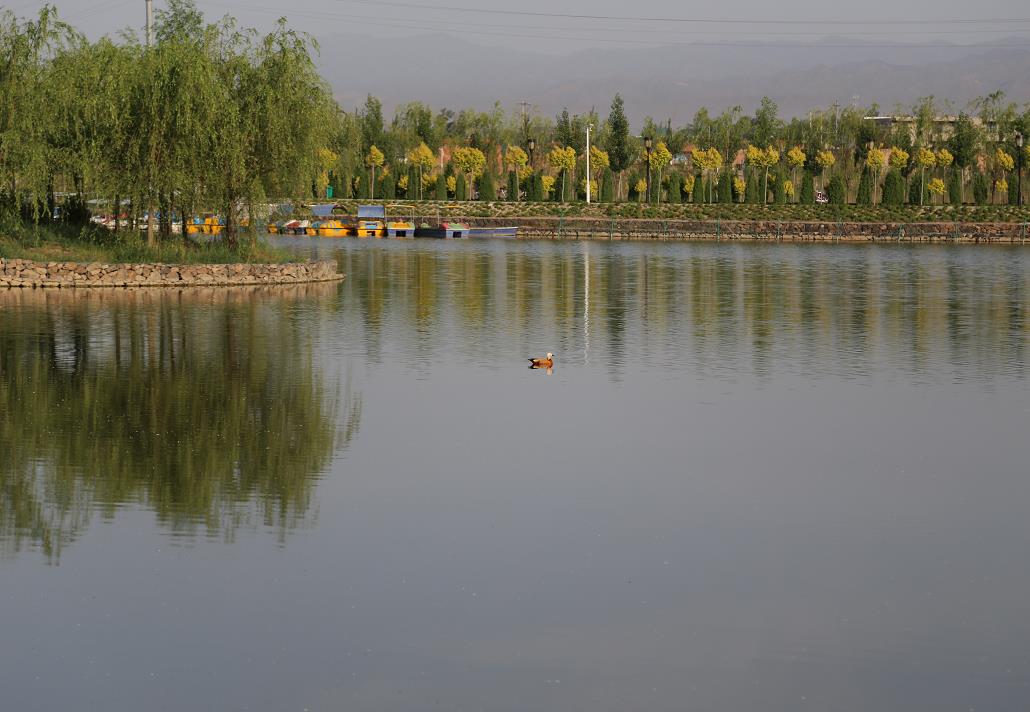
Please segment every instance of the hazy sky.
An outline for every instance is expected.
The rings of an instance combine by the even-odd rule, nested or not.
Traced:
[[[518,47],[536,51],[566,51],[588,47],[620,47],[714,41],[811,43],[829,35],[854,37],[858,40],[909,43],[992,43],[1009,36],[1030,34],[1030,8],[1024,0],[992,0],[973,4],[951,0],[867,0],[862,3],[840,3],[840,10],[823,0],[738,1],[731,3],[686,3],[669,0],[643,0],[631,4],[621,0],[522,0],[443,0],[388,3],[377,0],[292,0],[289,4],[266,0],[201,0],[196,4],[211,19],[227,14],[235,15],[243,25],[265,28],[281,14],[288,17],[294,27],[308,31],[324,42],[336,36],[366,33],[397,38],[431,31],[461,36],[487,44]],[[56,0],[59,14],[92,37],[130,26],[143,26],[145,0]],[[38,0],[15,0],[5,6],[19,14],[32,14],[43,4]],[[552,17],[556,14],[608,15],[618,19]],[[446,7],[485,11],[519,11],[523,15],[453,10]],[[627,15],[660,19],[652,21],[625,21]],[[155,0],[155,9],[164,5],[163,0]]]

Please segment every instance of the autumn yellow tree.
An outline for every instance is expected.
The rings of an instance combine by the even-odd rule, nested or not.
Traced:
[[[591,169],[594,173],[595,179],[601,176],[610,165],[609,154],[595,145],[590,147],[590,161]]]
[[[724,161],[722,154],[716,147],[712,146],[706,152],[706,157],[705,164],[712,176],[709,180],[709,203],[714,202],[714,188],[718,181],[719,177]]]
[[[883,150],[877,147],[873,147],[868,151],[865,162],[866,169],[868,170],[870,175],[872,188],[872,202],[874,205],[877,201],[877,197],[876,193],[881,181],[882,173],[886,165],[886,161]]]
[[[694,174],[690,174],[683,177],[681,185],[681,188],[684,193],[692,196],[696,183],[696,177]]]
[[[902,171],[908,164],[910,154],[906,151],[896,146],[892,146],[890,150],[889,163],[891,167]]]
[[[417,167],[419,172],[419,192],[418,199],[423,199],[424,191],[426,184],[426,176],[432,169],[435,162],[435,158],[431,149],[423,142],[407,153],[407,157],[408,161]]]
[[[645,179],[641,178],[637,182],[634,187],[637,193],[638,197],[638,203],[643,201],[643,198],[647,190],[647,183]]]
[[[486,158],[482,151],[477,148],[471,147],[460,147],[455,149],[452,155],[452,160],[459,171],[467,175],[468,194],[470,198],[474,193],[473,187],[475,178],[483,174],[486,166]]]
[[[805,152],[800,147],[796,146],[787,151],[786,157],[787,164],[791,170],[791,179],[792,187],[796,185],[797,175],[797,170],[803,168],[807,160]]]
[[[555,170],[560,172],[562,180],[561,186],[560,201],[565,202],[565,195],[566,177],[575,167],[577,157],[575,150],[571,147],[555,147],[548,153],[548,164]]]
[[[369,152],[365,157],[365,164],[371,169],[370,196],[374,200],[375,186],[375,173],[376,167],[383,166],[385,159],[384,155],[374,144],[370,146]]]
[[[768,177],[769,169],[778,164],[780,160],[780,154],[778,150],[772,146],[762,149],[753,145],[749,145],[746,151],[746,156],[747,160],[750,164],[763,169],[762,203],[766,203],[768,192]]]
[[[995,166],[1000,175],[995,182],[995,186],[996,192],[1007,195],[1008,187],[1007,174],[1014,169],[1015,163],[1013,156],[1000,147],[995,150],[994,161]],[[992,202],[997,198],[992,196]]]
[[[930,193],[933,199],[943,195],[946,187],[944,181],[940,178],[933,178],[927,185],[927,189]]]
[[[664,167],[668,165],[672,158],[672,155],[664,142],[658,141],[649,155],[648,159],[652,172],[657,172],[657,184],[659,187],[657,191],[658,203],[661,203],[661,185],[662,175]],[[650,195],[647,200],[650,201]]]
[[[738,198],[738,202],[743,202],[746,190],[746,181],[740,175],[733,178],[733,186]]]
[[[823,174],[831,169],[836,164],[836,155],[830,150],[826,149],[817,152],[815,159],[816,164],[819,166]],[[821,181],[820,190],[825,189],[825,177],[821,175]]]
[[[936,167],[937,158],[935,153],[931,150],[925,147],[920,147],[916,152],[915,160],[920,169],[921,174],[920,183],[920,204],[923,204],[923,196],[926,184],[925,178],[926,170]]]
[[[510,171],[514,169],[520,179],[524,179],[528,173],[528,156],[522,148],[516,145],[509,145],[505,152],[504,160]]]

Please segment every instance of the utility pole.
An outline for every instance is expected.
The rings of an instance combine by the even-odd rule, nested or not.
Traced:
[[[586,203],[589,205],[591,201],[591,183],[590,160],[590,132],[593,125],[588,123],[586,127]]]
[[[1016,132],[1017,158],[1017,205],[1022,207],[1023,203],[1022,182],[1024,146],[1024,137],[1021,132]]]

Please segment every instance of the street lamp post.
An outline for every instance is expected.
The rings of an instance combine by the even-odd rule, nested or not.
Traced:
[[[536,142],[534,138],[529,137],[527,141],[527,146],[529,154],[529,160],[530,174],[526,192],[527,196],[527,200],[532,201],[537,200],[536,193],[536,187],[538,178],[535,174],[534,157]]]
[[[1023,197],[1021,183],[1022,175],[1023,159],[1024,149],[1023,151],[1024,139],[1022,133],[1017,132],[1016,136],[1017,154],[1017,206],[1023,206]]]
[[[646,161],[646,200],[649,204],[651,200],[651,169],[650,158],[653,148],[653,142],[651,137],[647,136],[644,140],[644,143],[647,160]]]

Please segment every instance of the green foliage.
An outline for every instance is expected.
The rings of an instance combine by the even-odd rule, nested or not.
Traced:
[[[696,204],[702,204],[707,202],[708,188],[708,183],[702,173],[698,172],[695,176],[694,189],[692,193],[692,202]]]
[[[857,205],[864,205],[868,206],[873,204],[872,191],[872,186],[873,180],[869,168],[864,168],[861,175],[859,183],[856,201]]]
[[[909,204],[915,205],[926,204],[929,202],[929,196],[925,189],[925,184],[919,180],[919,176],[915,174],[909,182],[908,199]],[[922,200],[920,194],[922,191]]]
[[[508,172],[507,189],[507,199],[510,201],[517,201],[519,198],[519,191],[520,193],[518,174],[513,170]]]
[[[481,201],[491,202],[497,199],[496,187],[492,173],[488,171],[481,176],[479,181],[478,194],[478,199]]]
[[[681,178],[679,174],[675,172],[671,172],[668,178],[667,193],[667,202],[673,204],[677,204],[681,202],[682,189],[681,188]]]
[[[760,188],[757,171],[749,170],[748,175],[745,194],[745,202],[749,204],[757,204],[763,202],[760,198]]]
[[[611,110],[607,122],[607,131],[604,142],[604,147],[608,154],[611,168],[613,172],[622,172],[630,165],[629,136],[629,124],[625,113],[623,100],[620,95],[616,94],[611,105]]]
[[[804,170],[802,178],[802,183],[800,197],[800,204],[805,205],[811,205],[815,204],[814,176],[810,170]]]
[[[906,200],[904,179],[900,172],[896,169],[891,169],[885,177],[883,185],[881,202],[885,205],[899,206],[905,204]]]
[[[604,203],[611,203],[614,199],[615,180],[613,171],[610,167],[603,170],[602,179],[600,190],[600,201]]]
[[[468,199],[466,181],[463,173],[456,173],[455,196],[455,200],[461,201],[465,201]]]
[[[1008,181],[1008,186],[1007,203],[1010,205],[1017,205],[1018,203],[1019,190],[1018,183],[1015,177],[1011,177]]]
[[[437,201],[446,201],[448,197],[446,179],[445,175],[442,174],[437,176],[435,188],[435,196]]]
[[[952,170],[948,182],[948,201],[953,205],[960,205],[963,203],[962,190],[962,181],[961,170]]]
[[[973,202],[977,205],[983,205],[988,202],[989,186],[989,181],[986,175],[982,172],[978,170],[974,170],[972,184]]]
[[[381,186],[381,190],[379,194],[385,200],[394,200],[396,197],[396,181],[393,173],[392,172],[383,177]]]
[[[829,203],[833,205],[844,205],[846,201],[846,186],[843,179],[840,175],[833,175],[829,181],[826,190]]]
[[[731,172],[728,170],[722,173],[718,182],[718,198],[720,203],[728,204],[733,202],[733,196],[732,177]]]
[[[979,133],[978,129],[969,116],[963,113],[959,115],[952,134],[948,141],[947,146],[954,158],[954,164],[960,168],[967,168],[975,164],[979,143]]]
[[[368,199],[370,194],[369,187],[369,175],[367,171],[362,170],[359,176],[358,180],[357,193],[356,197],[362,199]]]

